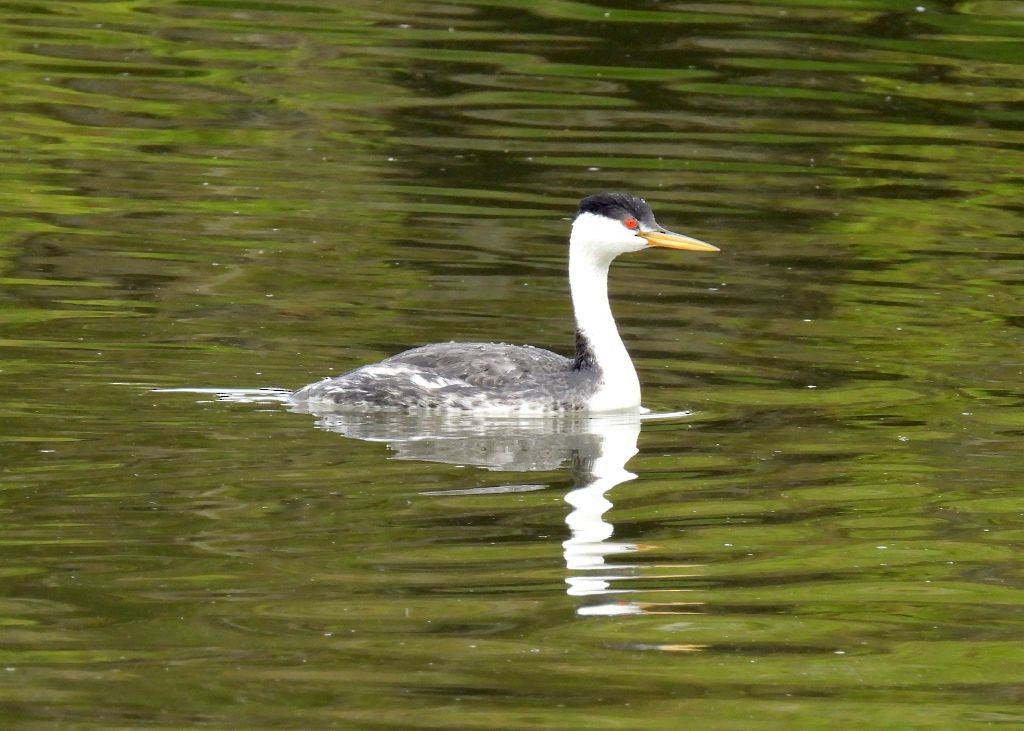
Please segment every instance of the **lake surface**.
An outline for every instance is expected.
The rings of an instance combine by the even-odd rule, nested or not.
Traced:
[[[0,10],[0,709],[6,728],[823,728],[942,729],[1024,725],[1024,2],[997,0],[921,4],[868,1],[698,2],[195,0],[75,2],[7,2]],[[640,374],[646,405],[665,419],[410,419],[297,413],[258,388],[291,389],[417,344],[453,339],[522,342],[571,353],[572,321],[565,278],[567,223],[582,195],[621,188],[646,196],[663,225],[720,245],[721,254],[652,251],[621,259],[612,269],[613,307]]]

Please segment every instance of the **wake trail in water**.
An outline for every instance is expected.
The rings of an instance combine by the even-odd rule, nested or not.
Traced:
[[[292,391],[286,389],[265,387],[261,388],[200,388],[184,387],[182,388],[162,388],[150,389],[154,393],[180,393],[213,396],[219,401],[233,403],[274,403],[291,404]],[[642,422],[694,417],[698,413],[691,410],[681,410],[660,413],[645,411],[638,416]],[[591,414],[588,416],[612,416],[615,414]]]
[[[219,401],[237,403],[289,403],[293,391],[277,388],[253,388],[249,389],[229,388],[161,388],[150,390],[154,393],[182,393],[215,396]]]

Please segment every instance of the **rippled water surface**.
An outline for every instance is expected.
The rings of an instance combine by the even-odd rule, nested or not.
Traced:
[[[715,728],[963,728],[1024,725],[1024,499],[1024,4],[1013,0],[929,3],[871,1],[709,2],[154,0],[75,2],[51,0],[0,6],[0,712],[12,728]],[[663,419],[410,419],[295,413],[259,387],[288,389],[425,341],[495,339],[571,351],[572,325],[565,278],[567,220],[581,196],[613,187],[645,194],[664,225],[719,244],[720,255],[651,251],[616,262],[612,302],[654,412],[690,412]],[[222,402],[206,389],[236,389]]]

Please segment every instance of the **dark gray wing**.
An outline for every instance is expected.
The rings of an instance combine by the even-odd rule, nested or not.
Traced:
[[[388,408],[493,409],[559,411],[573,411],[586,408],[589,398],[599,385],[600,375],[596,369],[573,370],[573,360],[545,350],[526,346],[478,343],[448,343],[429,345],[403,352],[377,363],[363,366],[340,376],[310,384],[293,394],[292,399],[297,404],[331,404],[343,408]]]
[[[531,385],[571,371],[573,360],[540,348],[489,343],[452,343],[429,344],[403,352],[384,360],[381,364],[403,364],[425,369],[443,378],[461,381],[469,385],[487,389],[501,389],[524,385]]]

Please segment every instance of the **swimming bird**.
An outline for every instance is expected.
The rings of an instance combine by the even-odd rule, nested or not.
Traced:
[[[413,348],[376,363],[310,384],[292,394],[293,403],[321,409],[420,409],[507,413],[533,413],[635,410],[640,408],[640,385],[634,365],[620,337],[609,304],[607,289],[608,268],[617,255],[655,247],[699,251],[718,251],[716,246],[661,228],[645,199],[621,192],[601,192],[582,199],[572,222],[569,246],[569,282],[576,324],[575,357],[566,357],[537,347],[490,343],[440,343]]]

